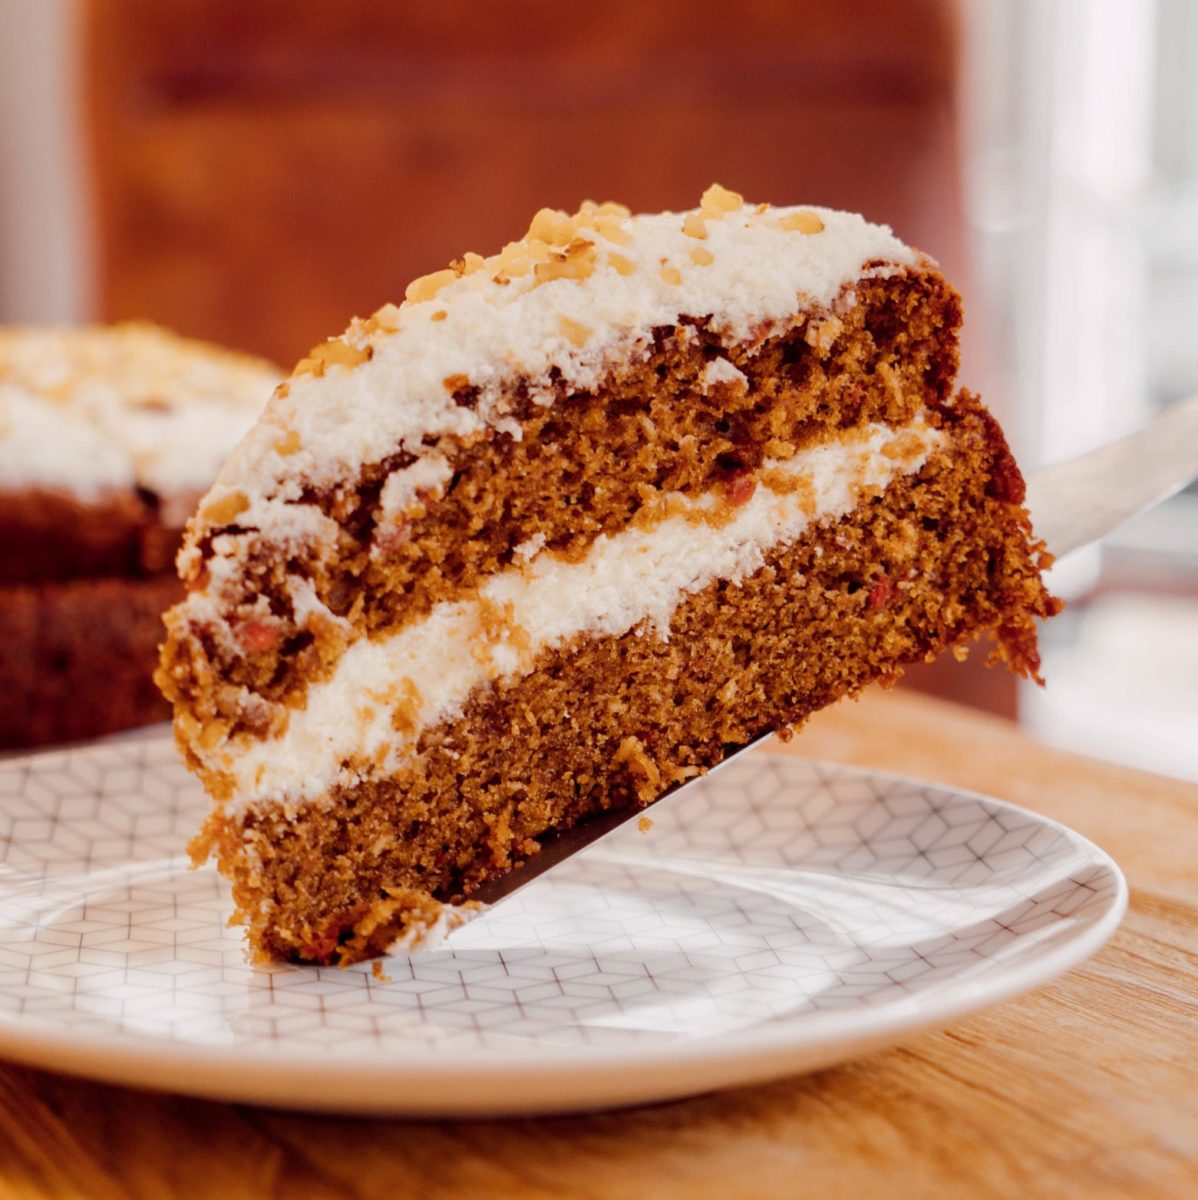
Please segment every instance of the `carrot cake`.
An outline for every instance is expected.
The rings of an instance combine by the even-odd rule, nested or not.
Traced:
[[[152,679],[162,635],[161,613],[184,595],[172,565],[185,522],[237,440],[249,429],[280,377],[276,369],[262,361],[182,339],[146,324],[109,327],[0,327],[0,669],[0,747],[9,748],[85,738],[165,718],[168,713]]]
[[[179,562],[189,597],[170,613],[159,681],[174,705],[177,740],[215,802],[193,853],[216,856],[260,956],[342,964],[386,949],[537,850],[543,839],[612,806],[644,806],[769,729],[789,733],[820,707],[988,632],[997,658],[1022,675],[1037,676],[1036,619],[1056,610],[1039,577],[1046,560],[1023,507],[1023,482],[997,424],[975,396],[955,389],[960,302],[933,262],[861,216],[815,207],[768,207],[714,185],[694,211],[635,216],[615,203],[536,213],[526,236],[488,258],[473,253],[409,285],[403,305],[389,305],[315,349],[280,387],[191,520]]]

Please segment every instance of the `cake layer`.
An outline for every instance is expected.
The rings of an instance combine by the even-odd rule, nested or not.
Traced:
[[[44,488],[12,489],[0,486],[0,584],[122,576],[140,576],[171,571],[182,531],[181,524],[171,528],[160,525],[152,502],[132,491],[123,489],[100,491],[85,501],[69,490]]]
[[[596,537],[617,532],[663,493],[697,494],[744,478],[768,458],[782,460],[829,436],[863,422],[907,423],[925,406],[945,400],[956,363],[957,298],[935,270],[907,269],[884,280],[861,280],[829,310],[804,313],[779,333],[746,343],[724,343],[706,317],[659,329],[647,358],[615,370],[592,391],[562,394],[549,406],[520,386],[512,389],[511,429],[469,442],[439,441],[437,456],[392,455],[334,489],[309,488],[290,507],[292,526],[253,527],[252,508],[198,525],[188,564],[192,594],[172,617],[164,678],[168,693],[195,721],[221,720],[232,731],[263,732],[283,719],[276,706],[300,707],[307,686],[327,676],[348,643],[421,619],[438,603],[467,595],[541,546],[571,556],[583,555]]]
[[[396,769],[425,728],[460,713],[474,691],[489,681],[516,678],[540,655],[579,636],[618,636],[632,629],[667,631],[673,610],[688,596],[718,579],[739,583],[757,569],[767,554],[800,536],[807,527],[839,518],[901,474],[915,472],[944,437],[920,417],[898,430],[879,423],[857,428],[738,480],[736,493],[721,488],[692,498],[680,493],[664,494],[635,523],[612,535],[601,535],[583,556],[571,558],[546,549],[489,578],[472,598],[437,605],[427,616],[385,636],[360,640],[348,647],[329,677],[310,687],[304,706],[291,712],[284,732],[273,738],[234,737],[200,760],[206,768],[227,775],[238,804],[319,797],[334,785],[367,774],[386,774]]]
[[[811,523],[796,539],[763,554],[756,569],[736,582],[718,578],[681,598],[664,625],[643,624],[622,633],[581,634],[534,656],[528,672],[475,689],[459,714],[423,729],[411,758],[392,775],[340,781],[322,804],[218,808],[196,850],[201,855],[214,845],[256,946],[272,956],[334,961],[381,950],[412,916],[426,920],[430,898],[453,901],[535,849],[537,838],[601,808],[647,802],[766,729],[795,727],[820,706],[992,628],[1000,654],[1020,673],[1036,673],[1034,617],[1054,611],[1029,551],[1019,476],[992,421],[966,396],[951,412],[951,441],[933,449],[917,475],[900,474],[833,523]]]
[[[169,711],[153,681],[153,668],[162,634],[161,613],[180,598],[182,587],[172,572],[140,578],[98,578],[0,587],[0,748],[14,748],[86,739],[165,719]]]

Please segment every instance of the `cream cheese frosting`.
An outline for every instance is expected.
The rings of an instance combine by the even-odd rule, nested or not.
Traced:
[[[565,645],[577,636],[616,637],[631,631],[668,639],[671,616],[681,601],[717,579],[742,580],[758,569],[772,549],[793,541],[812,525],[836,520],[901,474],[917,472],[945,436],[920,418],[903,428],[872,424],[763,467],[751,496],[737,508],[725,509],[718,493],[666,496],[663,519],[597,538],[582,561],[569,561],[531,546],[525,562],[491,576],[474,597],[438,604],[425,618],[383,638],[358,640],[348,647],[329,678],[310,686],[303,709],[294,710],[282,735],[261,741],[241,735],[208,755],[205,765],[232,778],[234,807],[279,800],[299,802],[318,797],[336,784],[353,784],[371,770],[388,775],[410,754],[421,730],[459,715],[472,694],[489,681],[518,678],[541,652]]]
[[[0,488],[47,487],[68,490],[86,500],[109,488],[143,487],[163,498],[201,492],[210,486],[226,456],[253,424],[279,381],[279,372],[264,361],[178,337],[154,326],[135,323],[108,327],[11,327],[0,329]]]
[[[510,415],[513,383],[521,379],[535,400],[552,404],[557,392],[593,388],[615,364],[640,360],[650,354],[654,327],[675,327],[683,316],[710,317],[718,333],[741,342],[760,339],[799,310],[853,303],[852,283],[908,269],[921,258],[887,229],[853,214],[817,207],[775,207],[746,204],[735,194],[713,186],[696,210],[633,216],[614,205],[585,205],[573,216],[541,210],[524,240],[487,259],[475,254],[412,285],[404,305],[387,307],[314,351],[272,399],[257,426],[230,457],[201,513],[221,513],[229,496],[236,499],[238,526],[268,532],[288,526],[305,489],[333,486],[401,448],[418,460],[439,455],[438,438],[472,439],[494,429],[520,434]],[[716,369],[708,382],[733,382],[736,372]],[[192,541],[218,519],[199,524]]]

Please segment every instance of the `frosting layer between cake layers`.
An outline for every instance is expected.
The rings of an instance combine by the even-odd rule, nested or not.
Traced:
[[[310,687],[304,708],[292,711],[287,728],[277,739],[253,740],[242,734],[207,758],[205,765],[227,775],[233,783],[232,805],[236,810],[259,802],[312,800],[333,787],[392,772],[412,753],[420,732],[460,715],[471,694],[489,682],[511,680],[527,672],[540,652],[560,647],[579,637],[616,637],[630,632],[668,639],[671,614],[684,597],[719,579],[739,582],[761,567],[769,551],[794,541],[812,526],[836,520],[901,475],[916,473],[945,437],[921,417],[902,428],[872,423],[761,469],[751,495],[732,505],[723,491],[664,497],[656,521],[637,521],[614,535],[599,537],[581,561],[567,561],[550,553],[533,553],[527,562],[491,576],[472,598],[439,604],[423,619],[394,634],[351,643],[328,678]]]

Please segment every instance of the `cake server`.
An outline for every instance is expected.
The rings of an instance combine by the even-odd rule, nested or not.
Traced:
[[[1144,427],[1080,456],[1033,471],[1028,477],[1026,502],[1036,532],[1057,560],[1094,542],[1131,517],[1165,500],[1198,476],[1198,394],[1172,405]],[[645,816],[648,809],[634,808],[602,814],[545,842],[540,852],[502,877],[486,883],[469,898],[487,905],[496,903],[627,822]],[[671,800],[771,737],[768,731],[733,753],[705,775],[690,781],[668,794]]]
[[[1058,559],[1103,537],[1129,518],[1160,503],[1198,477],[1198,394],[1172,405],[1142,428],[1078,457],[1037,470],[1028,476],[1027,503],[1035,532]]]

